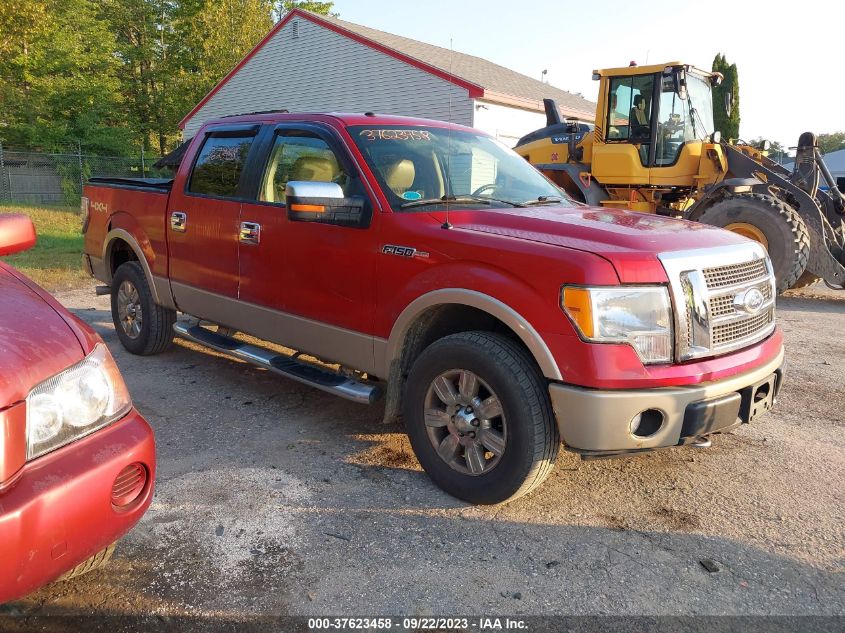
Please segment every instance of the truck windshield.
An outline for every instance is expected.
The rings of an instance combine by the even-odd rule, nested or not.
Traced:
[[[520,207],[544,204],[572,206],[565,194],[517,154],[495,139],[479,133],[435,127],[387,126],[350,126],[348,129],[395,211],[431,210],[448,204],[484,208]]]

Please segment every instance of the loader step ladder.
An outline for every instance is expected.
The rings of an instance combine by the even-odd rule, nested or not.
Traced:
[[[382,395],[379,385],[365,381],[355,379],[298,359],[215,332],[194,323],[177,323],[173,327],[176,335],[229,356],[282,375],[299,382],[358,403],[371,404],[377,401]]]

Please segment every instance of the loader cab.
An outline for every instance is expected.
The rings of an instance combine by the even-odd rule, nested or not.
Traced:
[[[592,158],[592,175],[602,184],[613,185],[691,186],[699,168],[703,145],[713,132],[712,98],[709,74],[679,63],[671,63],[645,67],[634,67],[597,71],[594,76],[600,79],[600,105],[597,111],[596,128],[606,132],[596,134]]]

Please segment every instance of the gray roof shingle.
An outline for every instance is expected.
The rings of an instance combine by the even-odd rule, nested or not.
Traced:
[[[552,86],[481,58],[367,27],[331,17],[309,14],[318,20],[324,20],[366,39],[410,57],[492,92],[535,102],[535,106],[542,107],[542,98],[554,98],[565,114],[582,116],[590,120],[594,117],[596,104],[579,95]],[[495,96],[489,96],[490,100],[496,101]]]

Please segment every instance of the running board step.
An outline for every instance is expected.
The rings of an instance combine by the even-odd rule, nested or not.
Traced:
[[[280,374],[296,381],[358,403],[371,404],[377,401],[381,396],[381,390],[378,385],[353,379],[279,353],[226,336],[217,333],[200,326],[176,322],[173,327],[176,334],[181,337],[224,354]]]

